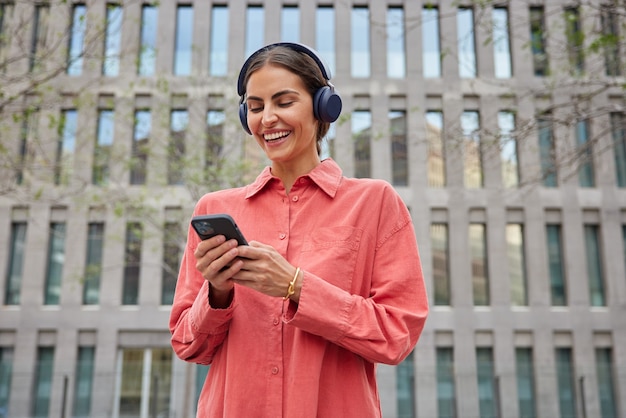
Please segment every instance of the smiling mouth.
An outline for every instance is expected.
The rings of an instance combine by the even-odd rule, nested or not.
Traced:
[[[266,134],[263,135],[263,136],[266,142],[273,142],[281,139],[287,136],[292,132],[290,131],[279,131],[281,132],[277,132]]]

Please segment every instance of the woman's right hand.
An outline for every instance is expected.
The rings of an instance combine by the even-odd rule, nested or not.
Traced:
[[[197,247],[194,253],[196,260],[196,268],[209,283],[210,286],[209,297],[211,305],[216,308],[225,308],[230,304],[234,284],[231,279],[233,275],[240,271],[244,263],[237,259],[238,253],[236,240],[232,240],[226,241],[224,235],[219,235],[200,242]]]

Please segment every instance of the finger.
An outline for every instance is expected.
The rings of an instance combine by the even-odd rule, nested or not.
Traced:
[[[225,236],[221,235],[218,235],[202,241],[201,241],[196,248],[194,255],[196,258],[200,258],[204,256],[207,252],[216,247],[224,243],[226,240]]]

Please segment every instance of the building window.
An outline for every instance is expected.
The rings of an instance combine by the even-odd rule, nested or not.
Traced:
[[[11,3],[0,3],[0,73],[4,73],[6,71],[8,46],[10,43],[12,36],[9,23],[7,24],[13,17],[15,5]]]
[[[46,52],[47,37],[49,21],[50,7],[48,4],[36,4],[34,11],[32,34],[29,62],[29,71],[32,71],[40,69],[41,62],[40,61]]]
[[[172,353],[171,348],[167,348],[124,348],[119,358],[118,369],[121,376],[117,402],[118,416],[123,417],[155,416],[170,416],[170,397],[172,378]],[[142,406],[147,406],[148,411],[142,413]]]
[[[139,110],[135,112],[134,130],[132,148],[132,154],[130,172],[130,185],[136,185],[145,184],[147,171],[147,163],[149,148],[149,140],[151,132],[151,112],[148,110]]]
[[[164,224],[163,245],[162,280],[161,305],[171,305],[173,302],[174,295],[179,269],[179,265],[181,250],[180,244],[182,231],[178,222],[168,222]]]
[[[114,111],[110,110],[100,109],[98,113],[97,142],[94,148],[94,153],[92,175],[92,183],[95,185],[105,185],[109,184],[111,155],[114,135]]]
[[[186,165],[185,152],[186,154],[185,137],[189,122],[189,115],[187,110],[172,110],[170,116],[170,138],[168,148],[168,185],[182,185],[184,182],[184,169]]]
[[[89,417],[91,412],[91,405],[95,364],[95,346],[82,346],[78,348],[78,353],[75,376],[74,389],[74,395],[72,409],[72,417],[76,418],[83,417]]]
[[[438,418],[449,418],[456,417],[456,398],[453,351],[453,347],[436,347],[436,368],[437,390],[437,400]]]
[[[556,146],[553,136],[552,120],[550,116],[539,118],[537,122],[538,130],[541,170],[543,186],[552,188],[557,186]]]
[[[610,115],[611,130],[613,141],[614,157],[615,161],[617,186],[621,188],[626,187],[626,118],[623,113],[613,112]]]
[[[437,78],[441,77],[441,61],[442,57],[440,43],[439,12],[439,8],[429,6],[422,9],[422,42],[423,76],[426,78]]]
[[[621,75],[621,62],[620,47],[619,18],[620,14],[618,10],[615,9],[615,6],[607,5],[603,5],[601,11],[601,23],[602,33],[601,38],[604,45],[605,67],[605,74],[608,76],[617,76]]]
[[[606,306],[605,288],[604,283],[601,246],[599,226],[594,224],[588,224],[584,226],[585,244],[587,267],[587,271],[589,283],[590,300],[591,306]]]
[[[477,374],[480,418],[489,418],[498,416],[498,407],[496,403],[496,392],[493,356],[493,351],[491,347],[478,347],[476,350]]]
[[[353,7],[351,14],[351,75],[355,78],[365,78],[369,77],[371,73],[370,44],[370,13],[368,7]]]
[[[565,28],[565,33],[567,45],[567,51],[570,68],[572,75],[581,75],[584,70],[584,35],[581,24],[580,11],[578,7],[569,7],[564,10]]]
[[[300,42],[300,11],[298,7],[294,6],[283,6],[281,10],[281,28],[280,38],[282,42]]]
[[[65,255],[66,224],[63,222],[52,222],[50,225],[47,267],[44,294],[44,305],[59,305],[60,301],[61,286]]]
[[[498,127],[500,139],[500,151],[502,175],[502,180],[504,187],[509,188],[518,187],[520,176],[519,173],[518,150],[517,140],[513,134],[515,128],[515,114],[510,111],[500,111],[497,116],[498,122]]]
[[[372,122],[371,112],[367,110],[356,110],[352,112],[352,134],[354,142],[355,173],[355,177],[360,178],[366,178],[371,177],[371,146],[370,142],[371,138]]]
[[[604,348],[595,348],[596,370],[598,385],[598,397],[600,404],[601,417],[606,418],[616,418],[618,416],[614,370],[612,349],[608,347]]]
[[[136,305],[138,301],[140,273],[142,248],[143,228],[141,224],[137,222],[128,222],[126,226],[125,251],[122,303],[122,305]]]
[[[562,418],[577,417],[576,402],[576,395],[575,376],[572,358],[572,349],[568,347],[560,347],[556,349],[556,363],[557,391],[560,416]]]
[[[7,305],[19,305],[21,296],[21,288],[23,277],[23,272],[26,250],[26,240],[27,222],[13,222],[11,225],[11,230],[9,254],[4,303]]]
[[[392,182],[394,186],[408,186],[408,159],[407,128],[406,111],[389,111],[388,118],[390,123],[391,133],[392,159]]]
[[[34,381],[32,397],[31,414],[32,418],[44,418],[49,416],[50,401],[53,378],[54,352],[54,347],[38,347],[36,360]]]
[[[102,74],[108,76],[117,76],[119,73],[120,59],[123,10],[121,6],[117,4],[107,4],[106,19],[106,28],[104,46],[104,50],[105,54],[103,63]]]
[[[97,305],[99,302],[99,296],[102,267],[102,259],[104,240],[104,223],[98,222],[91,222],[88,226],[87,248],[86,259],[86,267],[83,288],[83,305]]]
[[[590,139],[589,126],[588,120],[581,120],[576,123],[576,136],[578,151],[579,164],[578,171],[579,183],[580,187],[595,187],[595,181],[593,159],[593,144]]]
[[[445,164],[445,155],[443,135],[443,115],[441,111],[431,111],[426,111],[426,132],[428,144],[428,186],[432,188],[440,188],[445,187],[446,183]]]
[[[74,159],[76,143],[77,121],[77,111],[74,109],[63,110],[59,126],[60,137],[58,147],[57,158],[54,176],[55,184],[69,185],[72,177],[74,165]]]
[[[23,184],[25,176],[28,170],[29,154],[29,141],[37,139],[37,128],[39,120],[39,109],[35,107],[28,107],[22,114],[19,143],[19,152],[18,161],[15,173],[16,183],[19,185]]]
[[[396,368],[397,407],[398,415],[400,417],[412,417],[416,416],[415,405],[415,383],[414,360],[414,354],[412,351]]]
[[[153,75],[155,71],[157,36],[158,12],[158,7],[144,4],[142,7],[141,22],[141,42],[139,54],[139,58],[138,75],[143,76],[149,76]]]
[[[177,9],[175,46],[174,57],[174,75],[180,76],[191,75],[193,38],[193,22],[194,16],[192,6],[178,6]]]
[[[509,26],[509,15],[507,7],[495,7],[492,12],[493,28],[494,67],[496,78],[510,78],[512,75],[512,69],[510,43]]]
[[[461,126],[465,153],[464,156],[464,180],[466,188],[481,188],[483,185],[482,150],[479,131],[480,129],[479,114],[477,111],[464,111],[461,117]]]
[[[548,224],[546,227],[549,276],[550,280],[551,298],[551,302],[552,306],[563,306],[567,305],[567,297],[562,248],[562,236],[560,224]]]
[[[405,41],[404,8],[400,7],[389,7],[387,11],[387,23],[386,27],[387,49],[387,76],[390,78],[404,78],[406,74]]]
[[[511,285],[511,302],[513,306],[528,306],[527,286],[525,266],[524,245],[524,236],[523,225],[518,223],[509,223],[506,227],[506,234],[509,276]]]
[[[207,135],[206,160],[205,167],[207,171],[207,180],[212,180],[214,176],[209,176],[209,174],[213,174],[212,167],[217,167],[221,157],[224,139],[224,134],[225,112],[222,110],[209,110],[207,113]]]
[[[469,8],[459,8],[457,12],[457,46],[458,52],[459,74],[460,78],[475,78],[477,74],[476,67],[476,52],[474,26],[474,22],[473,9]]]
[[[536,76],[544,76],[548,75],[548,57],[546,51],[546,43],[545,16],[544,7],[540,6],[535,7],[531,7],[529,11],[530,25],[531,53],[532,51],[534,74]]]
[[[430,236],[432,259],[432,265],[434,288],[435,293],[434,300],[434,305],[444,305],[449,306],[451,303],[450,286],[449,269],[449,256],[448,225],[444,223],[433,223],[430,227]]]
[[[229,16],[229,11],[228,6],[222,5],[213,5],[211,11],[211,20],[209,70],[210,75],[215,76],[226,76],[228,73],[228,62]]]
[[[532,418],[537,416],[535,402],[535,388],[534,365],[532,348],[526,347],[517,347],[515,350],[516,372],[517,392],[519,415],[522,418]]]
[[[335,43],[335,11],[333,7],[329,6],[318,6],[316,10],[316,29],[315,33],[316,45],[316,49],[326,62],[332,74],[335,74],[336,68]]]
[[[264,9],[260,6],[248,6],[246,10],[245,42],[245,51],[246,57],[248,57],[265,45],[264,36],[265,27],[264,22]]]
[[[68,52],[67,65],[67,75],[77,76],[82,74],[83,64],[83,58],[84,54],[83,47],[86,28],[86,6],[82,4],[75,4],[73,7],[72,16],[72,20]]]
[[[3,418],[8,417],[7,413],[9,408],[10,391],[12,376],[13,354],[14,350],[10,347],[4,347],[0,346],[0,411],[4,411]]]
[[[473,223],[469,225],[469,240],[471,264],[471,271],[473,294],[474,306],[486,306],[490,304],[489,291],[489,285],[487,264],[486,225],[481,223]]]

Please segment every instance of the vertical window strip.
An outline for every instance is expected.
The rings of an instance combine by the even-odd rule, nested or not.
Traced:
[[[497,78],[510,78],[512,75],[512,67],[509,28],[509,15],[508,8],[504,7],[496,7],[492,10],[493,32],[494,64],[495,76]]]
[[[130,176],[130,185],[146,184],[147,164],[149,148],[149,140],[151,132],[151,112],[148,110],[137,110],[135,113],[134,136],[133,134],[132,154]]]
[[[52,222],[50,225],[48,253],[47,267],[44,294],[44,305],[59,305],[60,301],[61,286],[65,255],[66,225],[64,222]]]
[[[613,143],[614,158],[616,171],[616,182],[618,187],[622,188],[626,187],[626,118],[625,114],[617,112],[612,112],[610,115],[611,128]]]
[[[371,177],[371,149],[372,121],[371,112],[368,110],[353,110],[351,121],[352,125],[352,133],[354,144],[355,172],[354,175],[358,178],[367,178]]]
[[[416,416],[415,405],[415,382],[414,359],[414,352],[411,352],[396,368],[397,407],[398,415],[400,417],[412,417]]]
[[[589,120],[581,120],[576,123],[576,134],[578,153],[578,169],[579,187],[595,187],[595,180],[593,158],[593,144],[590,138],[589,127]]]
[[[0,410],[8,411],[9,407],[10,389],[12,378],[13,365],[14,349],[11,347],[6,347],[0,346]]]
[[[35,4],[33,22],[32,35],[29,62],[29,71],[34,71],[40,69],[40,65],[43,64],[40,60],[46,53],[45,47],[46,49],[50,9],[49,4]]]
[[[388,115],[388,119],[390,123],[391,134],[392,160],[392,184],[395,186],[408,186],[409,176],[408,149],[407,133],[407,123],[406,112],[402,110],[391,110]]]
[[[182,185],[184,182],[184,170],[187,164],[186,155],[186,133],[189,123],[189,114],[187,110],[172,110],[170,116],[170,138],[168,146],[167,176],[169,185]]]
[[[142,384],[146,373],[144,370],[144,349],[140,348],[123,348],[121,355],[121,373],[119,393],[119,407],[118,416],[123,417],[137,417],[141,416],[141,411],[143,388]]]
[[[603,272],[602,255],[600,239],[600,232],[599,225],[591,224],[584,225],[585,245],[586,253],[588,282],[591,306],[606,306],[606,299]]]
[[[97,185],[108,185],[110,176],[110,166],[112,155],[112,149],[114,134],[114,111],[107,109],[100,109],[98,112],[98,122],[96,142],[94,149],[94,153],[92,171],[92,184]]]
[[[49,413],[52,383],[53,379],[54,347],[38,347],[36,360],[35,371],[31,408],[31,416],[35,418],[48,417]]]
[[[355,78],[366,78],[371,75],[370,38],[370,10],[366,7],[359,6],[352,8],[351,19],[351,75]]]
[[[102,259],[104,240],[104,223],[98,222],[91,222],[88,226],[88,231],[86,257],[86,268],[83,286],[83,305],[95,305],[99,304],[100,288],[102,268]]]
[[[181,254],[181,240],[185,240],[179,223],[175,222],[168,222],[164,224],[163,245],[162,275],[161,296],[161,305],[172,305],[179,269],[179,262]]]
[[[422,24],[423,74],[424,78],[437,78],[441,77],[441,66],[442,56],[440,42],[439,13],[439,9],[430,5],[422,9]]]
[[[335,9],[331,6],[318,6],[316,10],[316,20],[315,41],[316,49],[326,62],[332,74],[335,74],[336,70],[335,37]]]
[[[513,306],[528,306],[528,297],[526,275],[524,249],[524,245],[523,224],[511,223],[506,225],[506,234],[509,275],[511,286],[511,302]]]
[[[437,402],[438,418],[452,418],[457,416],[456,409],[456,395],[453,352],[453,347],[436,347],[436,370],[437,392]]]
[[[529,11],[530,23],[530,29],[531,49],[533,60],[534,76],[547,76],[549,72],[548,65],[548,57],[546,51],[546,40],[545,19],[545,15],[543,6],[532,6]]]
[[[551,299],[552,306],[567,306],[567,293],[564,268],[561,225],[559,224],[548,224],[546,227],[549,275],[550,279]]]
[[[121,42],[123,11],[122,7],[118,4],[112,4],[107,4],[106,17],[106,28],[104,44],[104,56],[102,74],[106,76],[116,76],[119,74],[120,62]]]
[[[181,76],[191,75],[193,39],[193,24],[194,18],[193,7],[189,5],[179,5],[177,9],[174,59],[174,75]]]
[[[518,144],[514,135],[515,125],[515,114],[510,111],[500,111],[497,116],[500,141],[500,152],[502,171],[502,178],[503,186],[507,188],[513,188],[518,186],[520,177],[519,171],[518,152]]]
[[[21,288],[23,277],[23,270],[26,252],[26,240],[27,222],[13,222],[11,225],[11,231],[9,255],[9,261],[7,273],[4,304],[7,305],[19,305],[21,298]]]
[[[84,40],[86,28],[86,6],[83,4],[76,4],[73,6],[72,17],[72,25],[70,35],[67,62],[67,75],[77,76],[82,74],[84,53]]]
[[[445,161],[445,154],[443,132],[443,115],[441,111],[426,111],[426,134],[428,142],[428,159],[427,163],[428,167],[428,186],[434,188],[441,188],[446,186]]]
[[[229,11],[228,6],[222,5],[213,5],[211,11],[211,20],[209,70],[210,75],[215,76],[226,76],[228,73],[228,51],[229,29]]]
[[[150,373],[151,379],[149,383],[149,390],[144,390],[144,393],[149,393],[149,416],[160,416],[167,415],[170,410],[173,360],[173,354],[170,347],[164,348],[155,348],[149,349],[151,353]]]
[[[567,50],[571,73],[574,75],[582,75],[584,68],[584,34],[582,30],[582,27],[579,7],[568,7],[564,9],[565,29],[565,33],[567,45]]]
[[[576,393],[575,376],[573,364],[572,349],[568,347],[557,347],[556,352],[557,392],[560,416],[561,418],[572,417],[577,417],[576,402]]]
[[[483,188],[482,148],[480,133],[480,128],[479,113],[476,111],[464,111],[461,117],[461,126],[463,138],[464,152],[464,179],[466,188]]]
[[[476,350],[477,374],[480,418],[489,418],[498,416],[497,395],[496,381],[494,369],[493,356],[493,349],[490,347],[478,347]]]
[[[520,418],[533,418],[537,416],[536,411],[536,394],[534,365],[532,348],[528,347],[517,347],[515,350],[517,393],[519,413]]]
[[[387,76],[391,78],[404,78],[406,74],[405,43],[404,9],[401,7],[389,7],[387,11],[386,37],[387,41]]]
[[[470,8],[459,8],[457,12],[457,46],[458,54],[459,74],[461,78],[475,78],[477,75],[475,35],[474,28],[474,11]]]
[[[294,6],[283,6],[281,9],[281,33],[280,38],[282,42],[300,42],[300,11],[298,7]]]
[[[144,4],[142,5],[141,22],[141,41],[139,55],[138,75],[143,76],[150,76],[155,74],[156,55],[158,14],[158,7],[152,5]]]
[[[95,346],[80,346],[78,350],[75,376],[74,387],[74,394],[72,406],[72,417],[78,418],[81,417],[89,417],[91,413],[91,407],[93,387],[93,381],[95,366]]]
[[[606,417],[617,418],[618,414],[616,393],[614,365],[613,358],[613,350],[609,347],[601,347],[595,349],[596,365],[596,372],[598,383],[598,396],[600,407],[601,417]]]
[[[138,298],[141,262],[143,233],[143,228],[141,224],[137,222],[128,222],[126,227],[125,250],[125,256],[122,301],[122,305],[136,305],[138,302]]]
[[[448,225],[444,223],[432,223],[430,229],[433,279],[434,285],[434,304],[448,306],[451,304],[449,269],[449,254],[448,231]]]
[[[553,135],[552,121],[550,116],[540,117],[537,122],[539,142],[539,149],[543,186],[552,188],[557,186],[557,175],[556,152],[556,147]]]
[[[601,36],[604,43],[605,73],[608,76],[620,76],[622,73],[621,67],[622,63],[622,58],[620,54],[619,11],[615,9],[615,6],[608,4],[601,6],[601,12],[600,16],[601,20],[602,35]]]
[[[262,6],[253,6],[249,5],[246,10],[245,41],[245,56],[246,58],[259,49],[265,44],[264,35],[265,28],[264,21],[264,10]]]
[[[219,177],[220,159],[221,159],[224,142],[224,125],[226,117],[224,110],[209,110],[207,113],[207,134],[205,162],[206,181],[212,181]]]
[[[486,225],[481,223],[473,223],[469,225],[469,239],[472,283],[474,306],[485,306],[490,305],[488,271],[487,260]]]
[[[61,119],[59,125],[60,138],[58,146],[57,157],[54,176],[55,184],[60,185],[69,185],[74,171],[74,160],[76,147],[77,119],[77,111],[73,109],[62,110]]]

